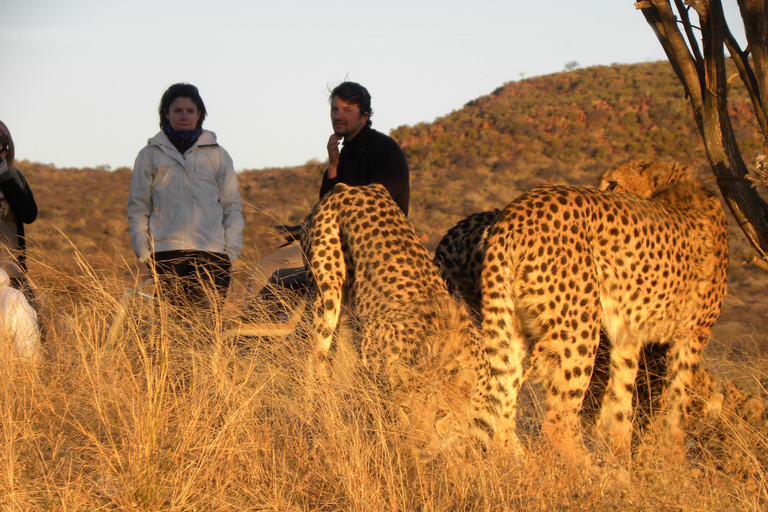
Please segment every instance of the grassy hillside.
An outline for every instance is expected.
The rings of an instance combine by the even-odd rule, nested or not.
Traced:
[[[599,66],[508,83],[488,95],[469,102],[462,108],[431,123],[395,129],[393,136],[405,146],[411,165],[421,169],[464,168],[520,168],[538,171],[556,163],[568,166],[570,179],[590,179],[581,173],[594,173],[615,161],[639,155],[667,158],[672,157],[685,162],[705,164],[703,146],[691,116],[689,104],[668,62]],[[751,106],[743,86],[736,85],[729,96],[736,132],[746,156],[754,153],[760,144],[757,126],[751,119]]]

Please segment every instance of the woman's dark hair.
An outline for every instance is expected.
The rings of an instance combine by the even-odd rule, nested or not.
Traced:
[[[164,92],[158,109],[161,129],[165,129],[170,123],[168,117],[170,106],[177,98],[182,97],[191,99],[196,106],[201,116],[198,121],[197,128],[201,128],[207,112],[203,101],[196,86],[186,83],[178,83],[172,85]]]
[[[334,97],[338,97],[347,102],[353,104],[358,105],[361,114],[368,114],[367,126],[371,127],[372,123],[371,118],[373,114],[371,106],[371,96],[365,87],[356,82],[345,81],[335,87],[331,92],[328,102],[332,102]]]

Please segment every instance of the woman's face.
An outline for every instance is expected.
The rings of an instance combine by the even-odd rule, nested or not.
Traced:
[[[178,97],[172,102],[166,115],[171,127],[175,130],[191,130],[196,128],[200,117],[200,113],[196,105],[191,98],[185,97]]]

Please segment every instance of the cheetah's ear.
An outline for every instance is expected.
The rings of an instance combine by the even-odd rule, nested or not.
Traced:
[[[656,163],[649,163],[645,169],[649,179],[650,183],[651,190],[646,192],[651,193],[656,190],[665,183],[667,177],[664,168]]]

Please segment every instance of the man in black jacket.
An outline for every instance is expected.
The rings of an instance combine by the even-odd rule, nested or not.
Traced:
[[[376,183],[383,184],[407,217],[408,213],[410,190],[408,165],[403,151],[393,139],[371,128],[371,97],[365,87],[353,82],[343,82],[331,91],[331,116],[334,132],[330,137],[328,143],[329,167],[324,173],[320,194],[321,198],[339,182],[352,186],[360,186]],[[343,148],[339,152],[339,144],[343,139]]]
[[[404,214],[408,215],[410,193],[409,170],[406,158],[400,147],[392,138],[371,128],[371,97],[365,87],[353,82],[343,82],[333,89],[330,96],[331,116],[334,133],[330,136],[327,146],[330,163],[323,176],[320,192],[320,199],[338,183],[344,183],[351,186],[362,186],[377,182],[385,186]],[[273,293],[274,288],[292,289],[301,288],[306,280],[301,250],[297,243],[259,260],[249,281],[246,294],[246,309],[255,307],[253,303],[258,296],[266,307],[279,312],[281,308]],[[343,140],[343,147],[339,151],[339,144]]]

